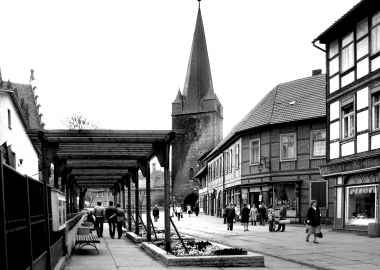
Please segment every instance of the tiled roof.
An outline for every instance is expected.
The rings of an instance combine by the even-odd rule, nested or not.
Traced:
[[[39,116],[39,112],[38,112],[33,90],[32,85],[28,84],[12,83],[13,87],[18,89],[17,90],[19,103],[23,97],[25,104],[28,104],[29,110],[29,124],[30,128],[34,129],[38,129],[41,128],[41,124]]]
[[[287,122],[298,121],[326,116],[326,74],[321,74],[280,84],[275,87],[238,123],[237,123],[217,147],[212,150],[208,157],[212,155],[220,148],[231,138],[237,134],[246,130],[257,128],[267,125],[272,125]]]

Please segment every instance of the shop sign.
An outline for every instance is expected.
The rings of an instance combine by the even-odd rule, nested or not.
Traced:
[[[248,195],[247,197],[247,193],[242,193],[242,199],[247,199]]]
[[[380,167],[380,155],[379,157],[375,157],[363,159],[359,159],[342,163],[337,164],[327,165],[320,166],[320,174],[323,176],[327,176],[347,172],[365,169],[372,168]]]
[[[259,200],[261,203],[262,199],[262,195],[259,195]]]

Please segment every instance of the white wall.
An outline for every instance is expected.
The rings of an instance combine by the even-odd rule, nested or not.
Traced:
[[[16,155],[16,170],[23,174],[31,176],[38,172],[38,154],[33,146],[31,141],[26,133],[25,128],[21,119],[18,113],[9,93],[0,91],[0,145],[7,141],[7,146],[11,145],[12,150]],[[8,109],[11,113],[11,128],[8,127]],[[22,165],[19,165],[19,159],[23,159]],[[32,177],[38,180],[38,174]]]

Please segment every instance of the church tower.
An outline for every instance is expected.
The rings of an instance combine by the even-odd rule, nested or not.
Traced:
[[[186,131],[186,135],[179,140],[173,143],[172,152],[172,194],[175,203],[179,203],[183,207],[189,204],[194,207],[198,198],[198,181],[191,179],[201,168],[198,167],[198,159],[204,154],[218,145],[223,137],[223,108],[214,91],[208,54],[205,34],[200,7],[199,7],[193,39],[183,92],[179,90],[172,105],[172,129],[181,129]]]

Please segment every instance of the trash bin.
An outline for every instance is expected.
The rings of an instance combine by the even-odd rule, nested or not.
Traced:
[[[369,223],[368,226],[368,237],[380,237],[380,223]]]

